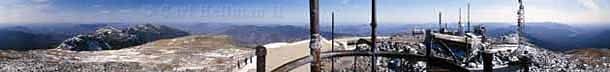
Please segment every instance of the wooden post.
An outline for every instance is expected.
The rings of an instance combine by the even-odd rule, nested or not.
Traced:
[[[267,51],[265,47],[263,46],[257,46],[256,49],[255,53],[257,57],[257,65],[256,70],[257,68],[257,72],[265,72],[265,63],[266,59],[265,59],[266,57]]]

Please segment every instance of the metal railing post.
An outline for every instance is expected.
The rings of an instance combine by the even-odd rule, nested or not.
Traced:
[[[255,52],[255,53],[257,57],[257,68],[256,66],[257,72],[265,72],[265,64],[266,58],[265,60],[267,52],[267,51],[265,47],[263,46],[257,46]]]
[[[335,23],[334,21],[335,15],[333,11],[331,14],[331,51],[332,51],[336,50],[334,49],[335,43],[334,45],[335,41],[335,32],[334,27],[335,29]],[[334,68],[335,64],[334,66],[336,60],[337,59],[333,58],[331,60],[331,70],[330,68],[331,72],[335,72]]]
[[[486,72],[492,72],[493,68],[493,64],[492,63],[493,59],[493,55],[489,52],[485,51],[483,53],[483,71]]]
[[[371,20],[371,44],[372,42],[371,47],[371,51],[374,53],[376,53],[377,46],[376,43],[377,43],[376,36],[376,29],[377,25],[376,16],[376,0],[372,0],[371,17],[372,17]],[[373,55],[371,59],[371,72],[375,72],[376,70],[376,65],[375,67],[376,63],[377,57],[376,55]]]
[[[432,30],[430,29],[426,29],[425,32],[425,39],[424,41],[426,48],[425,50],[426,52],[425,56],[429,58],[433,57],[432,56],[431,53],[432,55],[431,51],[432,45],[433,40],[432,39],[433,35],[432,37]],[[426,64],[426,67],[429,68],[432,66],[430,64]],[[427,62],[429,62],[429,59],[427,59]]]
[[[529,65],[530,59],[528,57],[524,56],[520,56],[519,59],[520,61],[521,59],[520,64],[523,69],[522,72],[529,72]]]

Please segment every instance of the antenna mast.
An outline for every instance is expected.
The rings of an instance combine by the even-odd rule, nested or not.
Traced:
[[[439,32],[442,32],[443,28],[442,23],[442,12],[439,11],[438,16],[438,22],[439,28]]]
[[[463,36],[464,33],[462,21],[462,15],[461,8],[459,8],[459,10],[458,14],[459,12],[458,17],[459,15],[458,20],[458,34],[459,36]]]
[[[524,7],[523,2],[522,0],[518,0],[519,5],[519,9],[517,13],[518,17],[517,24],[518,28],[517,26],[517,31],[518,43],[520,49],[521,47],[521,40],[522,40],[521,38],[523,30],[524,22],[525,24],[524,13]]]
[[[444,32],[449,32],[448,26],[448,22],[445,20],[443,20],[444,26]]]
[[[471,6],[470,0],[468,0],[467,7],[467,20],[468,18],[467,24],[467,28],[466,32],[470,32],[471,28],[471,12],[470,8],[471,10],[470,4]]]

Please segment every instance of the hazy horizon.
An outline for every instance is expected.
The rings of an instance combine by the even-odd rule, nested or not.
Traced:
[[[309,23],[242,23],[222,22],[80,22],[82,23],[76,22],[47,22],[43,23],[0,23],[0,27],[2,25],[28,25],[49,24],[224,24],[245,25],[293,25],[297,26],[304,25],[309,25]],[[571,23],[551,22],[526,22],[526,24],[533,24],[548,23],[561,24],[574,26],[583,25],[594,25],[592,26],[601,25],[610,25],[610,21],[609,23],[588,23],[582,22],[584,23]],[[429,24],[438,24],[438,22],[425,22],[423,23],[377,23],[380,25],[410,25]],[[516,25],[516,23],[508,22],[473,22],[470,24],[512,24]],[[368,25],[371,23],[334,23],[337,25]],[[323,26],[329,26],[332,24],[329,22],[322,22],[324,23],[319,23]],[[456,22],[449,22],[448,24],[452,25],[457,24]]]
[[[206,23],[210,22],[217,23],[251,23],[256,24],[275,23],[279,24],[294,23],[306,23],[309,21],[307,0],[262,0],[252,1],[230,0],[96,0],[92,1],[74,0],[7,0],[0,2],[0,7],[0,23],[89,23],[112,22],[137,23],[164,23],[181,22]],[[463,19],[461,20],[466,21],[467,10],[466,10],[468,1],[471,1],[471,21],[479,23],[486,22],[494,22],[515,23],[517,5],[516,1],[510,0],[401,0],[384,0],[378,2],[379,8],[378,18],[380,23],[436,23],[438,11],[443,12],[445,22],[458,22],[458,9],[461,8]],[[568,24],[577,23],[610,23],[610,9],[609,0],[525,0],[525,14],[526,22],[555,22]],[[368,23],[370,12],[370,1],[366,0],[325,0],[320,2],[321,23],[330,23],[330,12],[336,12],[336,23]]]

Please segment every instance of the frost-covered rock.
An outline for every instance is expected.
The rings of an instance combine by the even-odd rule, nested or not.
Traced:
[[[91,51],[102,50],[111,49],[111,47],[108,43],[98,39],[93,36],[89,35],[79,35],[72,38],[66,40],[57,47],[61,49],[62,49],[78,51]]]
[[[120,29],[112,27],[106,27],[98,29],[94,34],[90,35],[79,35],[70,39],[66,40],[60,44],[57,48],[64,49],[74,50],[79,51],[89,51],[106,50],[119,49],[134,46],[161,39],[165,39],[186,36],[190,34],[186,32],[181,30],[180,30],[161,25],[146,24],[138,25],[124,29]]]

